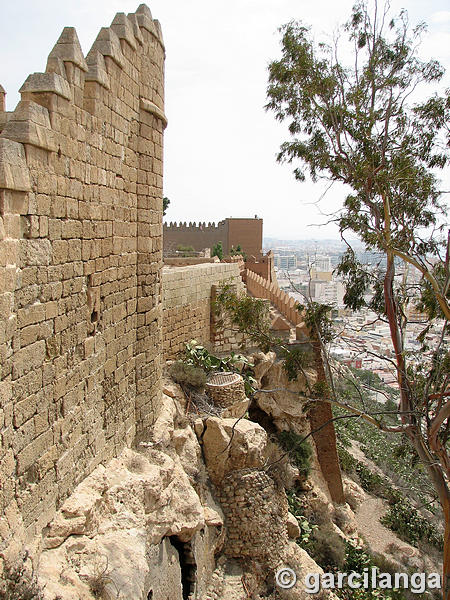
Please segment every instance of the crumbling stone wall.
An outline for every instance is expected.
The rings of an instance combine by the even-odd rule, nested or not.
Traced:
[[[253,560],[259,560],[266,564],[275,564],[288,540],[287,527],[288,507],[284,490],[279,490],[270,476],[262,470],[248,469],[230,472],[216,488],[216,493],[224,513],[227,533],[226,539],[225,552],[229,557],[247,557]]]
[[[204,344],[210,344],[222,350],[227,351],[231,349],[234,338],[228,333],[211,326],[211,302],[215,289],[226,284],[235,285],[237,290],[242,292],[244,288],[238,263],[207,263],[182,267],[171,267],[165,266],[162,273],[163,285],[163,344],[165,360],[174,358],[184,350],[184,344],[194,339]]]
[[[102,28],[88,55],[84,57],[74,28],[65,28],[48,58],[46,72],[29,75],[21,89],[21,100],[13,113],[0,112],[0,481],[1,534],[8,544],[21,519],[27,539],[39,533],[74,487],[101,462],[115,456],[137,436],[143,437],[151,419],[151,405],[160,393],[162,217],[162,166],[163,132],[167,122],[163,112],[165,51],[160,27],[144,4],[133,14],[118,13],[110,26]]]

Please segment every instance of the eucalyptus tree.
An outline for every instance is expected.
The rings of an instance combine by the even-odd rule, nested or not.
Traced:
[[[398,430],[407,434],[427,469],[442,506],[445,518],[444,598],[449,598],[450,546],[449,446],[450,390],[450,356],[445,344],[450,316],[449,295],[449,240],[445,224],[445,204],[436,173],[448,164],[450,100],[449,91],[424,95],[426,84],[436,89],[445,72],[438,61],[421,61],[418,52],[424,24],[411,28],[406,11],[391,19],[388,5],[370,10],[365,3],[357,3],[341,33],[328,43],[316,43],[310,29],[300,22],[292,21],[281,28],[282,57],[269,65],[268,110],[274,111],[276,119],[287,122],[291,138],[282,145],[277,160],[295,164],[295,178],[303,182],[308,171],[313,181],[323,178],[344,184],[348,192],[341,210],[334,216],[344,240],[346,232],[356,233],[369,250],[383,253],[386,266],[377,273],[364,271],[349,244],[339,268],[347,283],[345,302],[356,311],[365,305],[364,295],[370,283],[375,291],[370,307],[388,322],[393,352],[392,358],[399,387]],[[399,264],[414,267],[420,274],[419,307],[428,314],[429,324],[438,321],[442,328],[441,338],[430,351],[430,359],[419,364],[411,360],[405,348],[406,304],[412,301],[398,277]]]

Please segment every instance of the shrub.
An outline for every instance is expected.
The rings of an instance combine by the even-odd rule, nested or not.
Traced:
[[[200,368],[185,363],[181,361],[177,361],[169,367],[169,373],[173,380],[178,383],[196,389],[204,388],[206,383],[206,373]]]
[[[391,505],[387,513],[382,517],[381,522],[398,534],[401,538],[417,547],[420,542],[426,542],[440,550],[443,550],[443,537],[435,527],[424,517],[416,510],[406,498],[402,498]]]
[[[287,490],[291,489],[294,485],[294,483],[296,472],[289,460],[289,456],[277,443],[269,442],[266,449],[267,463],[267,471],[278,486]]]
[[[386,489],[388,486],[387,480],[381,476],[377,473],[370,470],[364,463],[357,461],[355,469],[361,484],[361,487],[366,491],[382,497],[386,495]]]
[[[24,555],[22,563],[15,566],[12,566],[5,563],[4,568],[3,579],[0,583],[0,600],[44,600],[43,593],[37,582],[36,578],[33,572],[30,573],[25,567],[25,563],[28,555]]]
[[[354,458],[346,449],[339,445],[338,447],[338,451],[341,467],[347,474],[357,474],[361,487],[366,491],[382,497],[386,497],[388,493],[389,484],[387,479],[384,478],[377,473],[372,471],[363,463]]]
[[[221,261],[223,258],[223,248],[222,243],[220,240],[218,243],[214,245],[212,251],[211,255],[212,257],[217,256]]]
[[[347,473],[350,474],[354,473],[357,461],[345,448],[338,444],[338,454],[341,468]]]
[[[283,364],[283,368],[288,377],[289,381],[293,381],[297,379],[299,373],[301,373],[306,368],[312,365],[313,360],[313,356],[311,352],[306,352],[301,348],[295,347],[291,349],[284,348],[282,352],[282,356],[284,360]]]
[[[250,341],[257,345],[263,352],[267,352],[280,341],[272,336],[270,330],[269,305],[265,299],[253,298],[244,294],[239,295],[234,291],[233,287],[227,284],[216,297],[214,303],[214,310],[217,316],[226,315],[237,330],[246,335]]]
[[[389,480],[372,471],[366,465],[355,459],[345,448],[339,447],[338,452],[342,468],[348,473],[357,473],[362,489],[368,492],[384,498],[388,500],[390,507],[388,511],[381,519],[381,523],[396,533],[403,539],[417,547],[420,542],[428,543],[441,551],[443,547],[443,537],[436,527],[425,518],[398,489],[392,487]]]
[[[254,374],[254,366],[247,357],[241,354],[237,354],[233,352],[228,356],[220,358],[212,354],[203,346],[195,340],[191,340],[190,342],[185,344],[185,362],[201,369],[207,373],[214,372],[230,371],[238,373],[243,377],[244,381],[246,395],[251,396],[254,392],[254,388],[256,381],[253,376]]]
[[[305,479],[309,476],[311,469],[311,461],[312,451],[310,443],[294,432],[290,431],[283,431],[278,434],[279,441],[283,449],[289,453],[292,462],[298,469],[300,473]]]
[[[316,524],[311,524],[308,518],[304,514],[304,507],[302,501],[295,492],[291,490],[286,493],[290,512],[294,515],[297,520],[301,532],[299,538],[297,538],[296,543],[309,552],[311,549],[312,537],[314,533],[318,528]]]

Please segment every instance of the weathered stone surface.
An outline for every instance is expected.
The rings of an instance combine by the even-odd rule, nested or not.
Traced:
[[[277,568],[291,568],[297,576],[297,583],[290,589],[276,588],[280,598],[284,600],[307,600],[312,598],[311,594],[307,593],[305,587],[305,579],[308,574],[313,573],[323,574],[323,569],[301,548],[294,542],[290,542],[284,549],[281,559]],[[321,600],[338,600],[336,595],[328,590],[321,590],[317,597]]]
[[[20,89],[20,93],[53,93],[66,99],[71,101],[72,95],[70,86],[66,79],[57,73],[55,72],[47,72],[45,73],[34,73],[29,75]]]
[[[225,328],[220,331],[220,335],[214,329],[211,319],[211,305],[212,291],[215,286],[219,287],[227,284],[236,285],[237,291],[242,291],[244,287],[237,263],[206,263],[179,267],[164,267],[162,273],[163,321],[163,338],[164,356],[165,360],[177,358],[184,352],[185,344],[193,339],[197,340],[201,344],[208,345],[213,342],[215,350],[226,352],[237,349],[241,340],[236,334]]]
[[[141,98],[140,105],[141,109],[157,117],[162,121],[164,128],[167,127],[168,122],[167,118],[162,110],[155,104],[145,99]]]
[[[26,164],[25,153],[23,145],[14,141],[0,137],[0,188],[22,191],[31,191],[31,186],[28,168]]]
[[[297,539],[300,535],[301,532],[296,517],[289,512],[288,515],[287,526],[287,530],[289,538],[293,539]]]
[[[254,363],[254,376],[259,386],[261,385],[261,381],[264,376],[268,371],[276,360],[276,356],[275,352],[269,352],[266,354],[262,352],[258,352],[252,355],[252,359]]]
[[[100,84],[106,89],[110,89],[110,80],[107,71],[105,62],[104,57],[97,49],[92,49],[87,56],[86,60],[88,67],[88,71],[86,74],[86,81],[94,81]]]
[[[246,400],[241,400],[234,403],[224,410],[221,415],[222,419],[233,418],[241,418],[245,415],[248,410],[250,402],[247,398]]]
[[[125,60],[121,48],[119,39],[116,33],[110,28],[103,27],[100,31],[88,55],[93,51],[98,51],[104,56],[109,56],[119,67],[123,67]]]
[[[88,69],[79,41],[75,28],[71,27],[65,27],[53,49],[49,55],[49,60],[57,58],[61,59],[64,62],[70,62],[75,64],[83,71],[87,71]]]
[[[207,548],[199,532],[206,527],[215,528],[222,526],[223,522],[218,512],[211,506],[203,507],[179,461],[155,450],[149,450],[143,455],[126,449],[119,458],[113,460],[105,467],[100,466],[78,486],[74,493],[63,505],[54,520],[50,524],[43,542],[45,547],[40,560],[40,581],[45,584],[46,597],[51,598],[59,594],[63,600],[78,598],[92,598],[88,584],[91,577],[105,571],[109,580],[107,589],[112,590],[117,587],[126,598],[143,598],[153,589],[154,598],[162,598],[164,591],[172,599],[182,599],[179,557],[169,542],[170,536],[176,536],[181,542],[196,541],[198,563],[202,562],[202,556],[214,552],[218,537],[213,535],[208,538],[212,546]],[[160,570],[155,577],[154,569]]]
[[[46,108],[34,102],[21,100],[8,121],[2,132],[1,137],[38,147],[50,151],[57,151],[55,136],[50,123],[49,113]]]
[[[219,419],[215,417],[206,419],[206,429],[203,435],[203,444],[205,459],[209,474],[213,482],[218,484],[228,472],[235,470],[251,467],[260,468],[264,465],[265,459],[264,453],[267,443],[267,435],[264,429],[256,423],[244,419],[240,420],[230,419]]]
[[[117,13],[114,18],[111,25],[111,29],[116,33],[119,39],[123,39],[135,50],[137,47],[137,43],[134,34],[133,26],[131,22],[124,13]]]
[[[115,22],[125,40],[132,30],[139,38],[139,45],[122,41],[112,29],[102,30],[91,54],[92,77],[85,78],[87,66],[74,28],[66,28],[49,56],[46,73],[31,74],[21,88],[22,98],[14,111],[0,114],[0,387],[7,383],[11,389],[0,409],[1,514],[7,514],[14,504],[20,513],[15,539],[26,539],[37,563],[42,532],[74,488],[98,466],[119,455],[123,448],[151,439],[153,422],[159,417],[158,442],[175,440],[186,469],[198,452],[196,437],[180,433],[179,410],[171,427],[170,410],[155,414],[161,399],[161,315],[163,136],[162,122],[140,109],[140,98],[156,103],[163,112],[164,84],[164,49],[146,30],[133,30],[132,20],[120,16]],[[89,531],[90,514],[79,513],[67,522],[55,521],[64,536],[70,530]],[[0,564],[5,549],[13,546],[8,530],[0,525]],[[174,464],[183,469],[180,459],[172,447]],[[188,476],[195,476],[199,466],[193,463]]]
[[[303,405],[308,394],[308,383],[311,387],[316,381],[316,373],[311,369],[305,369],[307,380],[301,375],[294,381],[289,381],[281,360],[273,361],[273,357],[269,356],[266,360],[262,360],[258,363],[259,369],[259,376],[263,373],[264,382],[263,389],[280,391],[257,393],[255,396],[259,407],[270,416],[279,430],[287,430],[292,429],[301,435],[308,427],[307,417],[304,413]]]

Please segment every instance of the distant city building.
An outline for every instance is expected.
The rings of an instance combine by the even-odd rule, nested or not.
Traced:
[[[312,267],[315,271],[320,272],[330,272],[332,269],[331,264],[331,260],[330,256],[317,256],[312,259],[311,264]]]
[[[281,270],[292,270],[297,268],[297,256],[292,254],[290,255],[286,255],[274,254],[274,266]]]

